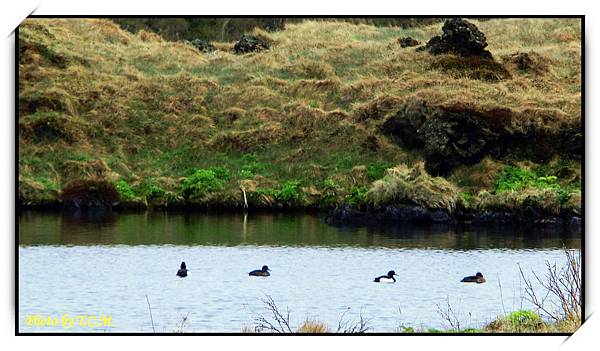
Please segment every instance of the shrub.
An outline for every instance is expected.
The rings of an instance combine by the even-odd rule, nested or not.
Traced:
[[[182,193],[185,199],[196,198],[200,198],[210,192],[215,192],[223,189],[225,185],[225,181],[229,180],[229,171],[222,167],[214,167],[207,169],[198,169],[189,177],[184,180],[182,187]]]
[[[261,188],[257,189],[255,193],[262,202],[266,204],[271,204],[276,201],[285,204],[289,206],[296,205],[300,205],[304,204],[305,197],[300,187],[300,182],[295,180],[291,180],[283,184],[280,189],[268,188]]]
[[[293,180],[294,181],[289,181],[284,184],[281,189],[278,193],[276,197],[279,201],[285,202],[289,204],[297,203],[301,203],[303,199],[303,195],[300,189],[300,182]]]

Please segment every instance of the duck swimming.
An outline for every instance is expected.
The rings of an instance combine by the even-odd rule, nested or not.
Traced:
[[[249,276],[270,276],[270,272],[269,274],[270,268],[269,270],[268,266],[264,265],[260,270],[254,270],[250,272],[249,271]]]
[[[180,277],[186,277],[187,275],[187,270],[185,262],[182,262],[180,266],[180,269],[178,270],[176,275]]]
[[[485,283],[486,281],[486,280],[480,272],[478,272],[475,274],[477,275],[464,277],[461,281],[462,282],[473,283],[473,282],[478,284]]]
[[[385,275],[377,277],[374,280],[374,282],[391,283],[395,283],[396,281],[397,280],[393,277],[398,275],[394,272],[396,271],[391,270]]]

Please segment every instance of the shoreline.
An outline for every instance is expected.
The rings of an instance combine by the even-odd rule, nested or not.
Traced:
[[[18,204],[17,209],[17,216],[28,211],[58,213],[73,213],[77,212],[98,213],[184,213],[200,213],[212,215],[227,214],[303,214],[318,215],[326,224],[336,227],[375,227],[379,225],[405,225],[429,226],[433,225],[448,226],[503,226],[528,228],[533,226],[548,229],[560,229],[573,233],[582,233],[582,217],[574,214],[549,215],[530,207],[526,207],[518,211],[477,211],[465,209],[456,210],[451,213],[445,210],[429,209],[414,205],[388,205],[383,208],[359,210],[348,204],[342,204],[333,208],[279,206],[251,206],[246,210],[239,206],[195,204],[165,204],[154,206],[143,203],[126,202],[114,204],[110,206],[85,206],[79,207],[58,202],[37,204]]]

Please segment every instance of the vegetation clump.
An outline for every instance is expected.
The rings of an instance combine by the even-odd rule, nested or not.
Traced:
[[[230,176],[228,170],[222,167],[214,167],[207,169],[198,169],[190,176],[183,181],[182,188],[182,194],[185,199],[200,199],[210,192],[215,192],[224,189],[226,180],[227,182]]]
[[[426,171],[423,163],[417,163],[411,168],[402,164],[387,170],[384,178],[373,183],[367,194],[367,198],[370,202],[379,207],[390,204],[406,203],[418,205],[427,209],[442,209],[451,212],[454,210],[459,194],[455,186],[454,186],[442,177],[432,177]]]

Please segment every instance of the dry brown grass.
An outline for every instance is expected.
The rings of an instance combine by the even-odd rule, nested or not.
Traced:
[[[440,177],[431,177],[424,168],[424,164],[421,162],[410,168],[405,165],[401,165],[388,169],[384,178],[380,180],[375,181],[367,194],[367,199],[376,206],[399,203],[410,203],[431,209],[444,209],[450,212],[454,209],[457,201],[458,193],[454,185]]]
[[[506,108],[533,117],[525,124],[561,125],[563,120],[580,120],[581,95],[580,66],[580,23],[576,20],[552,19],[496,19],[475,23],[487,36],[491,53],[498,58],[520,52],[533,52],[537,61],[546,65],[542,75],[523,72],[510,63],[502,64],[512,78],[493,82],[431,68],[439,58],[397,45],[397,37],[410,36],[422,42],[439,33],[441,25],[437,24],[416,29],[405,29],[323,21],[309,21],[288,25],[285,31],[270,33],[256,31],[272,43],[271,49],[258,53],[234,55],[231,43],[215,43],[217,51],[204,55],[185,43],[167,41],[152,33],[142,31],[135,35],[122,30],[111,21],[100,19],[27,19],[20,27],[19,97],[20,107],[19,168],[31,182],[38,176],[47,178],[60,188],[72,179],[66,174],[52,172],[73,161],[102,160],[120,176],[133,183],[139,179],[164,177],[179,178],[199,167],[207,167],[223,161],[223,157],[240,158],[240,153],[255,151],[263,161],[279,168],[270,176],[281,184],[294,175],[304,178],[306,186],[315,185],[330,177],[349,180],[342,186],[369,184],[352,184],[350,170],[355,166],[384,161],[396,163],[409,158],[420,160],[422,156],[409,154],[367,126],[358,126],[356,122],[376,120],[393,109],[398,98],[416,97],[435,105],[461,104],[483,110]],[[305,145],[303,154],[293,155],[282,147],[298,148],[299,142]],[[50,127],[38,123],[45,112],[60,113],[46,119]],[[311,164],[319,164],[323,170],[317,179],[313,175]],[[354,159],[341,166],[338,161],[348,155]],[[281,164],[278,160],[293,160],[295,164]]]
[[[297,333],[306,333],[310,334],[319,333],[329,333],[331,332],[328,326],[323,323],[316,321],[305,320],[303,323],[298,329]]]

